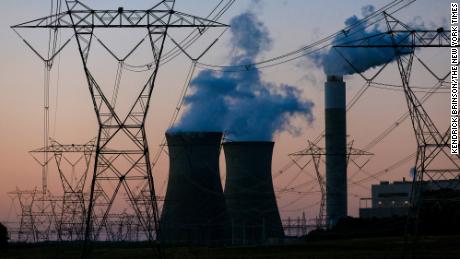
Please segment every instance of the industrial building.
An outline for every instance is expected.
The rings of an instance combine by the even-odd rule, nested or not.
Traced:
[[[166,243],[199,244],[221,244],[227,242],[230,238],[230,223],[221,182],[219,168],[219,158],[222,133],[214,132],[181,132],[179,133],[166,133],[169,152],[170,166],[169,177],[163,210],[160,221],[160,234]]]
[[[271,166],[274,142],[228,142],[223,144],[226,162],[227,175],[225,186],[225,196],[230,215],[232,228],[232,242],[235,244],[253,244],[266,242],[270,239],[282,238],[284,234],[273,186]]]
[[[371,190],[371,198],[361,198],[359,213],[360,218],[384,218],[396,216],[405,216],[409,213],[412,185],[412,181],[407,181],[404,177],[403,180],[391,182],[387,181],[382,181],[378,184],[372,185]],[[443,189],[453,189],[460,190],[460,181],[457,179],[450,180],[428,181],[423,183],[422,191],[427,191]]]

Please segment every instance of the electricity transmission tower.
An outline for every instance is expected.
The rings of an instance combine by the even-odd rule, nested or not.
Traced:
[[[17,234],[17,242],[36,242],[38,238],[37,235],[37,231],[34,219],[33,210],[34,203],[37,190],[29,191],[24,191],[17,188],[16,190],[8,193],[14,204],[14,200],[16,200],[20,207],[19,218],[19,226]]]
[[[415,54],[415,50],[419,48],[451,48],[450,31],[439,28],[436,30],[425,30],[413,29],[387,13],[383,13],[385,20],[387,31],[364,38],[347,42],[333,47],[339,50],[343,48],[389,48],[394,50],[395,59],[397,63],[408,108],[417,144],[417,154],[415,164],[415,175],[411,193],[411,208],[409,218],[414,222],[412,231],[417,235],[417,229],[419,213],[423,194],[424,181],[433,181],[433,184],[437,184],[436,180],[450,180],[453,185],[460,185],[460,162],[457,155],[450,155],[450,126],[445,132],[441,132],[432,120],[410,86],[410,80]],[[445,81],[447,77],[441,78],[436,75],[419,59],[423,66],[435,77],[440,81]]]
[[[115,10],[94,10],[79,1],[66,0],[67,11],[20,24],[12,27],[16,30],[28,28],[72,29],[77,44],[98,122],[99,129],[96,145],[95,164],[92,178],[90,196],[86,219],[85,244],[91,239],[97,239],[100,230],[105,224],[120,190],[124,190],[132,210],[146,234],[145,238],[151,242],[158,237],[158,210],[151,167],[150,154],[146,135],[145,124],[150,104],[152,93],[158,73],[162,56],[167,38],[171,37],[170,31],[183,28],[196,29],[202,31],[209,27],[223,27],[227,25],[174,10],[175,0],[165,0],[146,10],[127,10],[121,7]],[[92,46],[96,41],[95,31],[120,28],[124,30],[141,29],[145,30],[146,37],[137,44],[125,57],[121,58],[101,41],[97,40],[121,64],[134,53],[144,40],[148,42],[153,58],[152,63],[148,66],[150,73],[147,81],[141,87],[134,102],[130,104],[128,114],[122,114],[115,109],[114,101],[117,95],[108,96],[103,90],[102,85],[93,77],[94,72],[89,65],[89,58]],[[105,199],[99,200],[99,191],[107,194],[109,201]],[[146,195],[144,188],[137,188],[144,185],[148,186]],[[143,197],[143,202],[138,201],[139,197]],[[106,186],[116,186],[111,190]]]
[[[56,213],[57,237],[59,241],[83,240],[85,211],[85,194],[84,189],[90,165],[91,160],[95,147],[95,139],[81,145],[73,144],[64,145],[51,138],[49,146],[31,151],[29,152],[33,154],[40,154],[46,152],[52,153],[55,159],[61,184],[63,190],[63,194],[59,210],[54,213]],[[77,168],[82,170],[77,173]]]
[[[38,190],[36,188],[32,191],[34,195],[33,203],[31,207],[31,214],[34,223],[36,242],[43,241],[48,241],[54,238],[52,235],[56,232],[56,227],[57,213],[56,215],[57,204],[61,198],[52,194],[48,188],[47,183],[49,164],[53,159],[53,157],[47,149],[48,145],[44,147],[40,148],[41,152],[35,152],[36,150],[29,151],[29,153],[32,157],[42,168],[42,176],[47,176],[42,179],[42,188]],[[43,157],[36,156],[38,155],[43,155]],[[49,140],[45,142],[48,143]]]
[[[326,221],[327,217],[326,212],[326,194],[327,196],[326,182],[324,176],[321,172],[320,168],[322,162],[327,163],[322,157],[328,155],[328,154],[325,148],[319,147],[316,142],[308,141],[308,146],[306,149],[290,154],[289,156],[294,163],[302,170],[312,161],[314,166],[316,176],[320,189],[321,196],[319,212],[316,221],[316,225],[317,229],[323,229],[329,227]],[[369,156],[373,154],[363,150],[353,148],[354,141],[351,141],[347,146],[347,153],[345,154],[347,159],[347,166],[349,163],[350,159],[352,159],[353,163],[358,166],[358,164],[351,158],[354,156]],[[299,157],[311,156],[311,160],[310,160],[304,164],[300,164]]]
[[[321,156],[326,154],[325,149],[319,147],[311,141],[308,141],[308,147],[303,150],[289,155],[294,163],[302,170],[306,165],[303,166],[298,163],[297,158],[301,156],[310,156],[313,162],[317,180],[320,188],[321,195],[320,206],[318,214],[316,221],[316,226],[319,230],[325,228],[326,220],[326,183],[324,178],[320,171]]]

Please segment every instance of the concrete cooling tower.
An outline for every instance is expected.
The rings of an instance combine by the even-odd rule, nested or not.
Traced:
[[[347,133],[346,126],[346,88],[342,76],[328,76],[325,86],[325,102],[326,154],[326,186],[327,196],[326,200],[327,214],[327,224],[330,226],[336,225],[337,221],[347,216],[347,154],[346,156],[347,148],[346,138]]]
[[[184,133],[166,133],[169,152],[170,164],[169,179],[160,223],[161,237],[167,243],[194,244],[221,244],[230,239],[230,223],[219,173],[219,158],[222,133],[212,132],[200,133],[190,132]]]
[[[253,244],[262,243],[271,238],[282,238],[284,235],[273,187],[271,171],[272,156],[274,144],[273,142],[229,142],[223,144],[225,155],[227,173],[225,187],[225,196],[231,219],[232,233],[232,242],[235,244]]]

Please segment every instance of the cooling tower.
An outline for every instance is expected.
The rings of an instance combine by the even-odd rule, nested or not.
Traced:
[[[272,155],[274,142],[229,142],[223,144],[226,161],[226,171],[225,196],[230,216],[232,228],[232,242],[235,244],[250,244],[261,243],[265,241],[269,238],[280,238],[284,236],[282,225],[277,205],[273,187],[271,171]]]
[[[326,139],[326,184],[327,198],[326,202],[327,210],[327,224],[331,226],[335,225],[338,220],[347,216],[347,177],[346,140],[346,90],[344,81],[342,76],[328,76],[325,86],[325,117]]]
[[[168,184],[160,225],[162,239],[167,243],[194,244],[221,244],[230,239],[230,223],[222,187],[219,170],[219,158],[222,133],[213,132],[199,133],[188,132],[186,133],[166,133],[166,137],[169,151],[170,167]]]

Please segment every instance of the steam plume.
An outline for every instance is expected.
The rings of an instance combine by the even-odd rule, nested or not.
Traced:
[[[313,119],[312,111],[313,103],[308,100],[302,100],[300,90],[294,86],[283,84],[279,85],[261,80],[261,73],[257,68],[237,73],[228,73],[205,70],[200,72],[191,82],[191,93],[184,99],[187,109],[176,126],[170,130],[175,131],[226,131],[228,139],[240,141],[271,141],[275,132],[288,131],[295,134],[299,130],[291,122],[293,117],[299,116],[311,123]],[[272,41],[266,28],[252,12],[246,12],[230,20],[232,52],[231,65],[238,65],[254,63],[258,55],[271,47]]]
[[[393,48],[330,48],[329,50],[313,53],[312,58],[315,64],[322,66],[325,73],[329,75],[340,75],[353,74],[359,72],[363,72],[367,70],[384,64],[392,61],[396,59],[395,53]],[[365,23],[359,23],[360,19],[354,15],[345,20],[345,26],[355,26],[350,34],[345,31],[337,36],[332,42],[332,46],[354,41],[385,32],[379,28],[379,24],[369,26]],[[384,35],[384,36],[371,39],[373,44],[391,44],[392,42],[390,35]],[[374,6],[370,5],[362,7],[362,15],[365,17],[369,15],[375,11]]]

